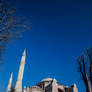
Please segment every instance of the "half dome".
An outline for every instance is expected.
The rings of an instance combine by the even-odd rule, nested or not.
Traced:
[[[52,81],[54,79],[50,78],[46,78],[41,81],[43,82],[48,81]]]

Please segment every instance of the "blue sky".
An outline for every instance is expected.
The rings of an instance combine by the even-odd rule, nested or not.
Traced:
[[[26,62],[23,80],[23,86],[29,86],[34,85],[38,82],[45,78],[49,77],[56,78],[61,84],[66,85],[71,85],[76,82],[79,92],[84,92],[85,88],[84,84],[81,80],[81,76],[77,72],[77,68],[76,61],[77,57],[81,55],[88,47],[92,46],[92,1],[90,0],[62,0],[17,0],[13,2],[12,0],[7,0],[9,1],[17,7],[18,13],[18,14],[23,16],[27,19],[33,23],[31,24],[32,30],[30,31],[26,31],[21,39],[15,40],[13,44],[8,44],[7,47],[6,51],[3,56],[5,58],[4,63],[0,71],[0,82],[6,89],[8,82],[9,77],[12,71],[14,74],[13,84],[16,82],[17,74],[19,68],[19,64],[24,48],[26,48],[27,52]]]

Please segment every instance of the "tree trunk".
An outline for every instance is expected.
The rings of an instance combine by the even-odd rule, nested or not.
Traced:
[[[89,81],[87,77],[86,88],[86,92],[91,92],[91,86]]]

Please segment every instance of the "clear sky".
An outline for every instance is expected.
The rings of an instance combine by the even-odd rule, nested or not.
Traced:
[[[23,38],[16,40],[14,44],[10,45],[12,44],[7,45],[7,47],[6,51],[3,56],[5,57],[4,63],[0,71],[0,85],[1,85],[6,88],[8,83],[8,80],[12,71],[14,74],[13,84],[16,82],[17,74],[19,68],[19,64],[24,48],[27,50],[26,63],[23,80],[23,86],[29,86],[34,85],[38,82],[45,78],[49,77],[56,78],[61,84],[66,85],[71,85],[76,82],[79,92],[84,92],[85,88],[83,87],[85,87],[82,81],[81,80],[81,76],[77,72],[77,68],[76,61],[77,57],[81,55],[89,46],[92,46],[92,1],[90,0],[62,0],[17,0],[13,1],[7,0],[9,1],[16,6],[19,14],[23,16],[27,19],[33,23],[31,25],[32,29],[31,31],[27,31],[23,34]]]

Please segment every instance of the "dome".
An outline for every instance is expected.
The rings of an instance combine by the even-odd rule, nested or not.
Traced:
[[[50,78],[46,78],[42,80],[42,82],[47,81],[52,81],[54,79]]]

